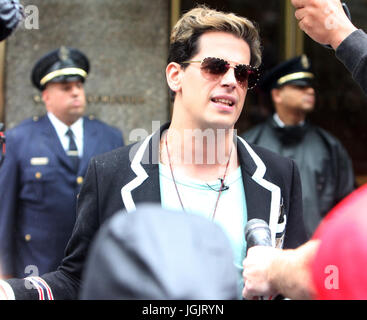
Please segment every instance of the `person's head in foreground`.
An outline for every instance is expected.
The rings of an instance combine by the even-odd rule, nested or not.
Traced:
[[[230,243],[223,231],[218,225],[207,219],[193,214],[183,213],[164,209],[156,205],[143,205],[134,213],[119,212],[101,228],[92,247],[87,264],[81,294],[81,299],[222,299],[237,299],[237,280]]]

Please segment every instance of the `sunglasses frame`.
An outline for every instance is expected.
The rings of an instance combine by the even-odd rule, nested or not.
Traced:
[[[189,60],[181,62],[181,64],[200,63],[201,65],[201,69],[206,69],[202,67],[202,64],[208,59],[214,59],[225,62],[225,63],[228,67],[226,71],[225,72],[221,74],[217,74],[218,76],[223,75],[227,72],[229,68],[233,68],[235,71],[235,77],[237,82],[242,86],[241,84],[242,82],[237,79],[236,70],[236,68],[241,67],[245,67],[246,70],[248,75],[247,79],[250,77],[249,71],[251,71],[255,73],[255,77],[256,77],[254,84],[250,87],[249,85],[247,89],[248,90],[250,90],[256,87],[260,77],[259,69],[250,65],[244,64],[240,64],[234,65],[229,62],[226,60],[221,58],[211,57],[207,57],[202,60]],[[248,84],[248,80],[247,80],[247,84]],[[211,74],[215,75],[214,73]]]

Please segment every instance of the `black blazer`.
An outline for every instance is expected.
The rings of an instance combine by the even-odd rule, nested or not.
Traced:
[[[52,292],[52,297],[58,299],[73,299],[77,297],[83,267],[91,241],[103,222],[119,210],[124,209],[128,212],[134,211],[138,204],[160,202],[159,169],[159,143],[162,131],[168,128],[168,123],[159,130],[142,141],[93,158],[90,163],[78,200],[78,216],[74,230],[66,250],[65,258],[57,271],[43,275],[42,280],[48,285]],[[298,170],[293,161],[262,148],[250,145],[241,138],[236,136],[239,156],[245,190],[248,215],[248,219],[259,218],[268,222],[271,230],[273,244],[287,248],[294,248],[306,241],[306,236],[302,216],[302,202],[300,178]],[[14,290],[16,299],[39,299],[39,293],[35,290],[24,290],[24,280],[7,280]]]

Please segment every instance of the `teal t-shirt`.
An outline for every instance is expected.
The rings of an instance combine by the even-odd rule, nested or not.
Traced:
[[[225,185],[230,187],[226,190],[222,191],[217,207],[214,222],[221,226],[230,241],[231,245],[233,249],[234,263],[238,271],[239,287],[239,296],[243,288],[242,269],[242,264],[246,251],[246,244],[244,234],[244,230],[247,220],[247,209],[245,197],[245,193],[240,166],[237,170],[227,176],[225,180]],[[181,175],[177,172],[174,172],[175,181],[184,207],[186,212],[191,213],[198,214],[212,220],[212,217],[218,196],[218,191],[221,186],[221,180],[205,182],[197,180]],[[161,203],[163,208],[182,211],[182,208],[178,197],[169,166],[160,164],[159,169],[160,185]]]

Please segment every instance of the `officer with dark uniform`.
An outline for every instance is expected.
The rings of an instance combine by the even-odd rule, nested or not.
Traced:
[[[292,158],[296,163],[300,172],[302,185],[304,221],[309,238],[310,237],[326,213],[338,202],[354,189],[355,183],[353,169],[350,158],[339,140],[324,130],[309,123],[306,118],[309,113],[313,111],[315,103],[315,84],[310,62],[305,54],[286,61],[275,67],[267,73],[260,82],[260,86],[265,92],[269,92],[275,109],[273,116],[246,132],[242,135],[247,141],[269,149],[284,156]]]
[[[121,131],[93,118],[85,117],[86,100],[84,89],[84,83],[89,71],[89,61],[81,51],[73,48],[62,47],[43,56],[34,66],[31,77],[33,85],[41,91],[47,114],[42,116],[28,119],[6,132],[7,142],[7,153],[0,172],[0,264],[2,276],[23,277],[31,275],[36,276],[56,269],[64,255],[64,250],[72,231],[76,217],[76,204],[77,196],[91,157],[124,145]]]

